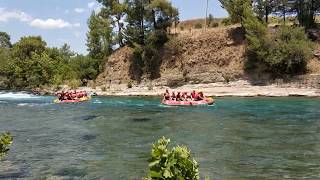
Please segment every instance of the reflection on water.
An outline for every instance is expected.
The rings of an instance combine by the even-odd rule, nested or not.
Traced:
[[[169,107],[159,105],[159,99],[153,98],[94,98],[91,102],[76,104],[52,104],[53,97],[21,98],[4,98],[0,97],[0,132],[6,130],[11,131],[14,137],[14,143],[8,156],[0,162],[0,178],[66,178],[141,179],[146,173],[148,159],[152,143],[162,136],[170,137],[173,144],[181,144],[189,147],[200,164],[201,176],[209,176],[213,179],[266,179],[300,178],[320,179],[320,118],[320,99],[290,98],[222,98],[217,100],[217,104],[212,107]]]

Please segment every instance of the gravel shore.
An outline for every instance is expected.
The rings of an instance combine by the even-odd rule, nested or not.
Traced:
[[[320,97],[320,89],[313,88],[297,87],[283,85],[269,85],[263,86],[259,85],[253,85],[248,82],[244,80],[237,81],[228,83],[194,84],[186,85],[179,87],[175,88],[171,88],[164,86],[154,86],[154,87],[139,85],[133,86],[132,88],[128,88],[126,84],[112,85],[108,87],[96,87],[95,89],[88,87],[82,87],[78,90],[85,90],[88,92],[93,92],[100,96],[161,96],[167,88],[171,91],[189,92],[193,90],[202,91],[206,96],[225,97],[229,96],[242,97],[254,97],[258,96],[273,97],[301,96],[312,97]]]

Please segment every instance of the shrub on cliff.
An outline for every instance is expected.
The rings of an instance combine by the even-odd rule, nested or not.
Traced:
[[[0,135],[0,158],[6,154],[9,150],[9,147],[12,143],[13,139],[11,135],[9,134],[11,133],[4,133]]]
[[[268,29],[266,25],[260,22],[253,14],[252,9],[247,9],[245,13],[244,23],[244,27],[246,32],[246,37],[248,41],[249,64],[248,67],[256,69],[259,69],[263,72],[269,72],[276,76],[281,76],[286,74],[291,75],[303,73],[305,72],[307,63],[312,55],[313,43],[310,41],[305,33],[303,28],[297,27],[293,27],[283,26],[276,30],[274,34],[268,33]]]
[[[187,149],[187,147],[177,146],[171,149],[167,149],[171,139],[167,139],[163,137],[156,142],[158,143],[153,144],[149,166],[149,172],[148,177],[144,180],[166,180],[164,179],[172,180],[181,179],[198,180],[200,179],[199,174],[199,169],[198,171],[199,164],[192,158],[190,150]]]

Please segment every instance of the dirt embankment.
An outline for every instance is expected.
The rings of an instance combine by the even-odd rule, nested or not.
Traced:
[[[159,77],[150,83],[154,86],[179,86],[185,84],[212,83],[217,82],[223,82],[235,80],[243,77],[244,73],[243,66],[246,59],[243,33],[239,28],[233,27],[226,28],[217,28],[204,30],[202,29],[198,30],[194,29],[180,32],[178,35],[165,45],[161,55],[161,65],[159,71]],[[96,81],[96,86],[106,86],[106,88],[113,84],[127,84],[132,81],[131,78],[134,77],[134,71],[132,65],[132,49],[128,47],[125,47],[118,50],[110,56],[106,62],[105,71],[99,75]],[[143,75],[141,83],[149,83],[151,82]]]
[[[181,31],[160,50],[161,54],[160,67],[158,70],[159,77],[150,81],[145,73],[139,83],[131,79],[137,75],[133,65],[133,51],[130,47],[126,47],[119,49],[115,52],[106,60],[105,71],[99,75],[94,84],[88,85],[96,87],[104,92],[122,92],[128,89],[129,84],[138,89],[145,88],[148,90],[154,90],[158,88],[169,87],[173,88],[188,85],[207,84],[218,83],[225,83],[228,87],[230,82],[235,82],[240,80],[244,80],[253,86],[259,86],[274,85],[278,87],[307,88],[320,88],[320,40],[316,41],[316,47],[314,53],[314,58],[310,60],[307,67],[309,72],[305,75],[292,77],[285,79],[270,79],[270,75],[264,74],[246,74],[244,68],[247,59],[246,54],[246,47],[244,38],[244,34],[241,29],[235,26],[228,27],[203,29],[192,29]]]

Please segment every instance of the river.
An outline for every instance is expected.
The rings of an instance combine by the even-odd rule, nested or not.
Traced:
[[[306,178],[320,179],[320,98],[218,98],[215,106],[189,107],[169,107],[160,105],[159,98],[125,97],[95,97],[90,102],[75,104],[52,104],[54,97],[46,96],[36,96],[25,93],[0,92],[0,132],[10,131],[14,138],[14,142],[8,155],[0,161],[0,179],[14,179],[18,178],[37,179],[138,179],[147,175],[148,161],[152,143],[163,136],[171,139],[171,145],[185,145],[190,148],[194,157],[200,164],[200,171],[201,177],[211,177],[211,179],[298,179]]]

